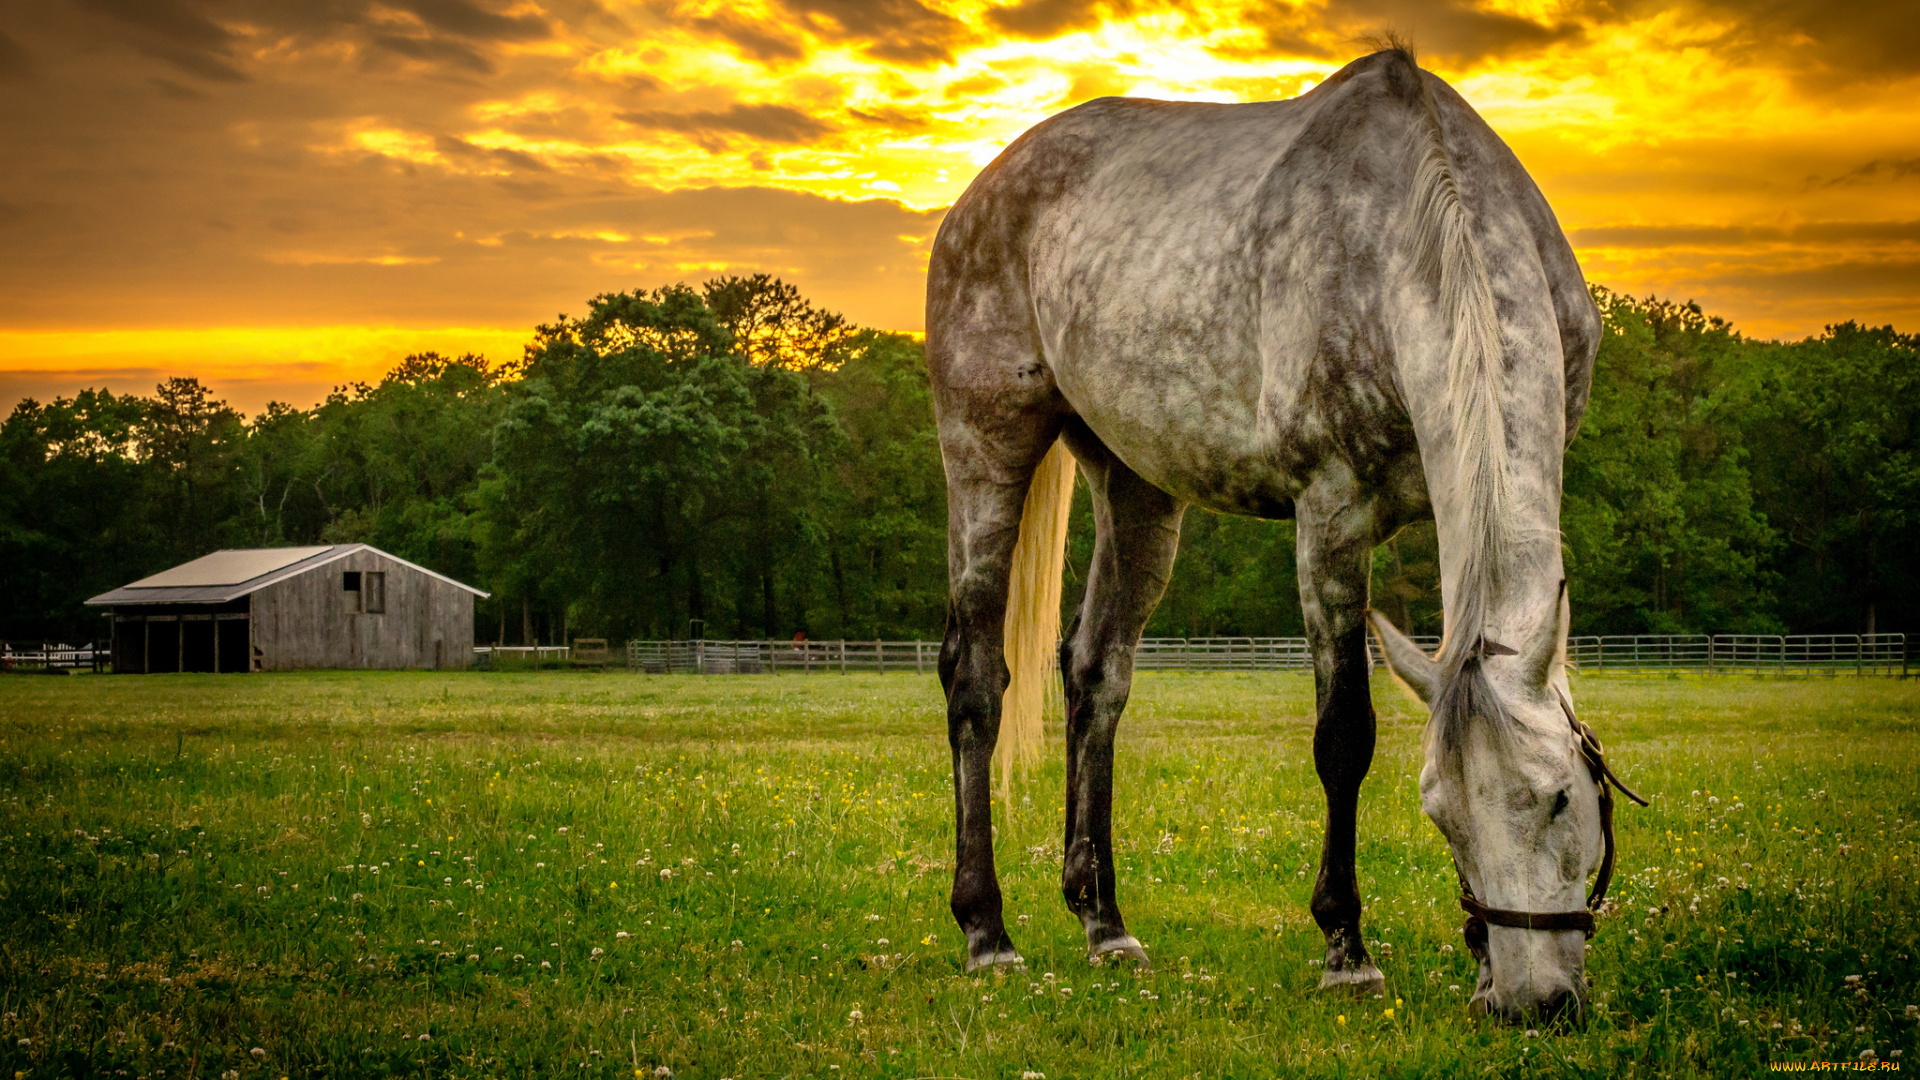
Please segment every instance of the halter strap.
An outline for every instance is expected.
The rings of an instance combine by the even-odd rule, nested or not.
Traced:
[[[1623,784],[1606,764],[1602,744],[1591,728],[1576,718],[1565,693],[1555,686],[1561,707],[1578,739],[1591,777],[1597,786],[1604,847],[1603,858],[1584,909],[1567,912],[1541,913],[1487,907],[1478,901],[1464,875],[1460,874],[1460,906],[1468,915],[1463,931],[1469,950],[1478,958],[1485,957],[1488,924],[1530,930],[1579,930],[1590,938],[1596,932],[1595,914],[1601,908],[1612,876],[1616,853],[1613,787],[1642,807],[1649,803]]]

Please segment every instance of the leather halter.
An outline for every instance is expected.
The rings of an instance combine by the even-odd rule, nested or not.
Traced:
[[[1645,807],[1649,803],[1624,785],[1606,764],[1602,744],[1590,726],[1577,719],[1565,694],[1556,685],[1555,690],[1567,719],[1579,740],[1581,753],[1597,786],[1605,852],[1585,909],[1567,912],[1537,913],[1487,907],[1476,899],[1464,875],[1460,875],[1460,907],[1469,914],[1462,930],[1470,951],[1478,958],[1485,958],[1488,924],[1543,931],[1578,930],[1590,938],[1595,933],[1595,914],[1603,904],[1613,871],[1616,847],[1613,819],[1613,787],[1633,801]]]

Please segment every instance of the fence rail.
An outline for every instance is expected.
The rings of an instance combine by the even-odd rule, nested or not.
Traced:
[[[0,670],[15,671],[102,670],[111,660],[110,649],[103,644],[91,642],[76,645],[72,644],[37,641],[0,641]]]
[[[1844,674],[1905,677],[1909,668],[1904,634],[1869,635],[1674,635],[1584,636],[1569,639],[1568,666],[1585,674],[1649,672],[1719,674]],[[753,674],[928,673],[934,672],[941,643],[932,641],[773,641],[735,640],[633,641],[625,643],[625,669],[645,673]],[[1142,638],[1135,655],[1135,670],[1196,672],[1312,670],[1306,638]],[[568,661],[571,653],[565,646],[476,648],[483,665],[489,656]],[[1415,636],[1414,643],[1431,653],[1441,644],[1437,636]],[[1374,664],[1382,663],[1375,644],[1368,640]]]
[[[1569,640],[1569,663],[1575,670],[1588,673],[1645,671],[1717,674],[1805,674],[1906,675],[1908,662],[1905,635],[1896,633],[1867,635],[1663,635],[1576,637]]]
[[[652,673],[753,674],[814,674],[860,672],[928,673],[934,671],[941,643],[929,641],[751,641],[628,641],[626,650],[628,670]]]

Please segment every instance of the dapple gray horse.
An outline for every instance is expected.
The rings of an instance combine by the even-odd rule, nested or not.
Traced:
[[[1374,615],[1390,666],[1432,705],[1420,783],[1424,808],[1451,845],[1467,903],[1486,916],[1475,1010],[1507,1016],[1581,1010],[1585,998],[1582,886],[1611,847],[1610,810],[1596,741],[1585,755],[1562,664],[1567,620],[1559,527],[1563,452],[1585,408],[1601,324],[1571,250],[1543,196],[1508,148],[1458,94],[1396,47],[1357,60],[1297,100],[1226,105],[1101,98],[1051,118],[1014,141],[973,183],[940,226],[928,274],[927,351],[949,492],[950,608],[940,661],[955,769],[957,856],[950,908],[966,936],[970,967],[1019,960],[1005,927],[992,850],[990,773],[1005,700],[1024,702],[1007,726],[1033,730],[1038,711],[1008,683],[1035,679],[1033,653],[1005,647],[1059,606],[1059,585],[1018,586],[1016,543],[1058,567],[1072,477],[1076,458],[1091,488],[1097,537],[1083,604],[1059,647],[1067,703],[1064,896],[1084,925],[1091,953],[1147,958],[1118,906],[1110,831],[1113,748],[1139,636],[1168,579],[1186,506],[1297,522],[1298,577],[1318,688],[1314,754],[1328,809],[1311,909],[1327,942],[1322,987],[1372,992],[1384,981],[1364,946],[1354,860],[1357,793],[1376,744],[1366,636],[1371,551],[1409,521],[1437,520],[1447,639],[1432,659]]]

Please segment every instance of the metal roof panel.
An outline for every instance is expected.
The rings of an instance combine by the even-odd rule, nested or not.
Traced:
[[[489,593],[365,544],[356,543],[315,547],[227,550],[218,552],[86,600],[89,606],[121,606],[147,604],[224,603],[250,594],[275,583],[315,569],[360,551],[369,551],[485,599]],[[227,577],[250,568],[260,568],[250,577],[230,582],[207,582],[204,578]],[[183,573],[211,560],[222,560],[190,575]]]
[[[331,551],[335,545],[257,549],[230,549],[217,551],[123,586],[128,589],[184,588],[239,585],[312,557]]]

